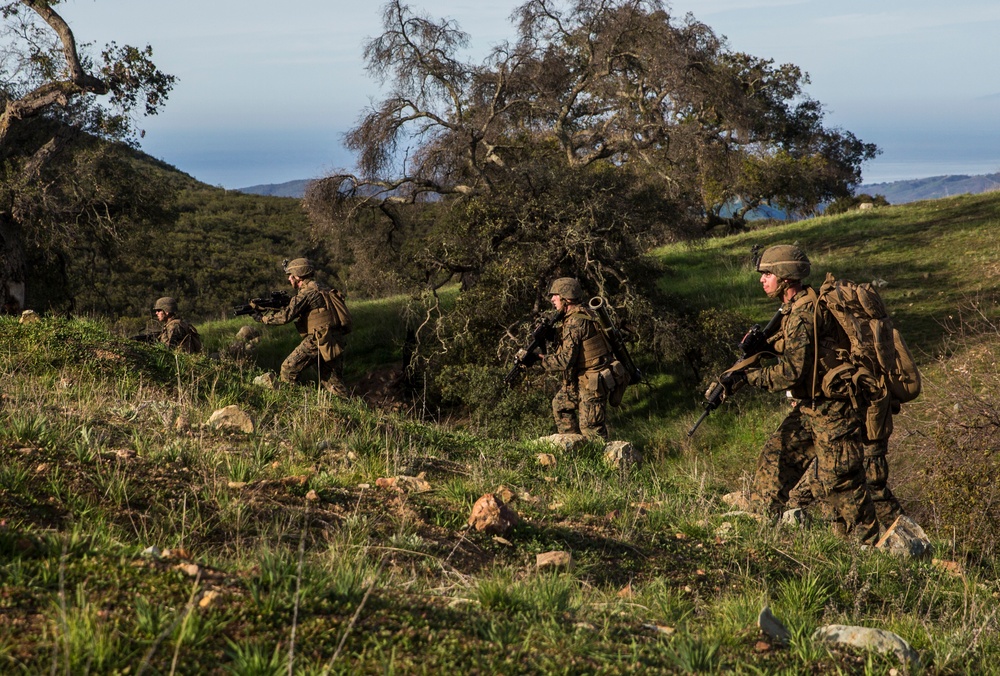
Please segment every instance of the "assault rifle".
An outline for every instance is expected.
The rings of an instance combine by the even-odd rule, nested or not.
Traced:
[[[251,299],[248,303],[241,305],[233,306],[233,312],[234,316],[249,315],[254,315],[260,312],[258,308],[273,309],[277,309],[287,307],[291,299],[288,293],[284,291],[271,291],[268,297],[257,298]]]
[[[554,339],[555,333],[555,323],[562,319],[564,312],[559,311],[554,314],[542,320],[532,331],[528,345],[517,353],[514,365],[504,378],[504,383],[509,387],[514,386],[520,379],[526,369],[540,361],[539,353],[543,350],[546,344]]]
[[[159,342],[159,338],[162,332],[158,330],[156,331],[146,331],[130,336],[130,340],[140,342],[151,344]]]
[[[690,438],[707,416],[724,402],[728,394],[726,385],[722,382],[727,374],[732,374],[746,369],[759,361],[762,356],[770,352],[770,345],[769,340],[776,332],[780,325],[783,314],[779,309],[763,328],[756,324],[748,331],[738,345],[741,357],[714,382],[705,393],[704,411],[686,435]]]

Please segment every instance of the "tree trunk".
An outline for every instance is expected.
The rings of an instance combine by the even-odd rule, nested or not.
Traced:
[[[8,213],[0,213],[0,314],[19,314],[25,307],[25,253],[20,238],[20,232],[17,225]]]

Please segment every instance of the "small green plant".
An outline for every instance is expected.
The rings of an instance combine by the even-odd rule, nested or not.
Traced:
[[[248,482],[253,481],[259,477],[261,469],[259,464],[253,457],[237,453],[233,453],[226,456],[225,461],[226,474],[230,481],[239,482]]]
[[[532,605],[523,588],[513,581],[511,573],[505,570],[501,570],[490,576],[481,578],[476,584],[473,590],[473,596],[483,609],[508,614],[522,613],[531,609]]]
[[[6,439],[22,445],[34,445],[44,447],[49,443],[49,425],[47,419],[40,414],[22,413],[13,413],[8,416],[6,425],[1,428],[0,435]]]
[[[781,582],[775,600],[775,612],[781,613],[793,623],[797,622],[802,623],[813,621],[820,615],[832,595],[833,584],[823,576],[814,572],[810,572],[805,575],[792,577]]]
[[[531,604],[535,613],[542,615],[556,615],[570,611],[579,606],[578,582],[571,576],[566,574],[543,574],[529,579],[523,583],[523,598]]]
[[[287,655],[283,651],[280,643],[276,644],[271,651],[264,645],[255,641],[242,642],[238,643],[226,637],[226,642],[228,646],[227,655],[231,662],[225,665],[226,671],[239,676],[284,676],[288,671]]]
[[[31,475],[30,469],[24,463],[2,463],[0,466],[0,484],[7,490],[14,494],[20,494],[28,485]]]
[[[719,653],[720,641],[696,637],[689,635],[680,635],[671,642],[667,650],[667,657],[673,665],[683,673],[717,673],[720,665]]]
[[[92,428],[85,426],[81,426],[79,430],[79,437],[73,441],[73,447],[74,457],[82,464],[86,465],[92,463],[97,455],[96,448],[96,444]]]
[[[64,601],[54,601],[48,613],[52,633],[58,656],[57,664],[62,664],[67,672],[80,673],[93,669],[99,671],[109,671],[121,658],[118,634],[111,623],[102,617],[100,610],[89,601],[83,584],[77,586],[73,598],[74,604],[70,605]]]
[[[141,595],[137,595],[134,600],[135,616],[135,625],[138,632],[147,638],[152,639],[157,637],[164,629],[170,616],[167,610]]]

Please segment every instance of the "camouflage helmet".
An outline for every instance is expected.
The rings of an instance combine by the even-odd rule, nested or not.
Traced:
[[[792,245],[776,245],[765,250],[761,256],[757,269],[761,273],[770,272],[780,279],[801,280],[808,276],[811,268],[809,259],[801,249]]]
[[[286,274],[292,275],[301,278],[306,278],[312,276],[314,272],[313,262],[306,258],[297,258],[286,263],[284,270]]]
[[[243,342],[250,342],[260,337],[261,333],[257,328],[247,325],[243,325],[236,334],[236,339]]]
[[[563,299],[571,302],[575,301],[579,302],[583,299],[584,293],[581,285],[578,279],[569,277],[563,277],[555,280],[551,283],[548,294],[549,296],[558,295]]]
[[[162,297],[156,300],[152,308],[153,313],[159,310],[161,310],[168,314],[175,314],[177,310],[177,301],[172,297]]]

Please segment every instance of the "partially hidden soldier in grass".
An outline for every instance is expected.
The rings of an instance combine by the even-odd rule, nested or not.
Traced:
[[[540,355],[545,370],[562,374],[562,385],[551,402],[558,433],[563,434],[579,434],[607,439],[606,412],[609,392],[599,374],[608,369],[614,359],[611,347],[600,328],[596,316],[584,304],[584,292],[578,279],[569,277],[556,279],[551,285],[549,292],[551,302],[557,311],[563,311],[560,345],[554,354]]]
[[[287,263],[284,270],[288,277],[288,281],[297,292],[285,307],[274,309],[253,307],[257,312],[253,318],[267,325],[281,325],[294,322],[302,341],[283,362],[280,369],[280,379],[285,382],[296,383],[302,371],[311,364],[317,365],[322,386],[328,391],[338,396],[347,396],[348,392],[343,382],[344,334],[351,329],[341,313],[346,313],[346,305],[340,313],[335,305],[343,305],[343,296],[337,291],[314,280],[315,271],[313,263],[305,258],[298,258]]]
[[[804,252],[796,246],[780,245],[764,250],[757,267],[764,293],[782,302],[782,321],[771,342],[778,359],[774,365],[724,373],[719,382],[731,393],[745,384],[773,391],[787,390],[792,408],[760,453],[749,497],[752,508],[776,517],[787,507],[790,493],[815,459],[815,472],[812,486],[820,513],[841,534],[849,534],[863,541],[878,536],[879,524],[865,478],[862,421],[850,398],[837,396],[830,392],[823,377],[839,365],[838,352],[847,336],[822,304],[818,304],[816,291],[801,281],[810,274],[810,262]]]
[[[157,341],[162,343],[172,350],[178,350],[188,353],[200,353],[202,349],[201,338],[193,325],[177,316],[178,303],[174,297],[161,297],[153,305],[152,312],[155,318],[162,323],[162,330],[144,335],[144,339],[153,342]]]

